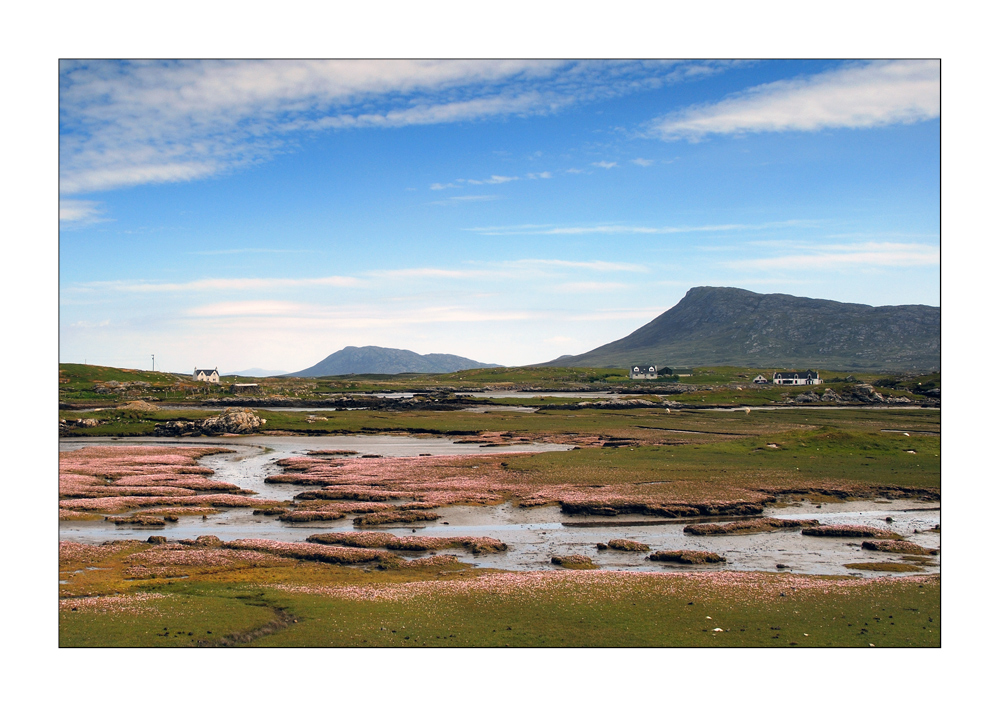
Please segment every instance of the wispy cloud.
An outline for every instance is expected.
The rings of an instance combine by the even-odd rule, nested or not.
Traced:
[[[577,294],[585,294],[618,291],[632,287],[630,284],[617,282],[599,282],[589,281],[587,282],[573,282],[563,283],[551,286],[552,290],[560,293]]]
[[[521,259],[523,260],[512,261],[508,264],[514,267],[549,267],[579,269],[607,272],[649,272],[649,267],[640,264],[602,261],[571,261],[548,259]]]
[[[321,278],[214,278],[184,282],[158,283],[121,281],[89,282],[64,288],[64,292],[75,292],[91,290],[105,290],[140,293],[151,292],[187,292],[221,290],[264,290],[280,288],[322,286],[329,287],[353,287],[361,285],[362,281],[355,277],[332,276]]]
[[[599,167],[605,169],[609,169],[613,168],[617,166],[617,162],[602,161],[598,162],[591,163],[592,166]]]
[[[364,60],[213,61],[65,61],[60,64],[60,187],[63,194],[84,193],[144,184],[195,180],[268,159],[275,151],[288,148],[296,133],[320,130],[386,128],[554,113],[572,105],[699,78],[728,68],[725,62]]]
[[[480,180],[474,179],[459,179],[455,181],[463,182],[474,185],[482,185],[501,184],[512,181],[516,181],[520,178],[516,176],[509,176],[493,175],[489,178]]]
[[[810,269],[837,269],[863,267],[906,267],[937,266],[940,261],[939,247],[916,243],[877,242],[816,246],[802,246],[788,245],[783,248],[773,243],[770,248],[781,254],[770,257],[727,262],[729,267],[777,270],[793,268]]]
[[[430,202],[431,204],[448,206],[462,203],[473,202],[492,201],[502,198],[498,195],[464,195],[446,198],[448,199]]]
[[[485,227],[474,227],[466,229],[484,235],[578,235],[601,234],[641,235],[674,234],[704,232],[748,231],[792,227],[809,227],[816,222],[805,220],[787,220],[778,222],[770,222],[758,224],[711,224],[696,226],[645,226],[618,224],[601,224],[578,226],[532,225]]]
[[[103,215],[103,207],[99,202],[83,200],[61,199],[59,203],[59,215],[60,223],[65,224],[85,225],[107,220]]]
[[[191,255],[205,255],[209,256],[216,255],[227,255],[275,253],[290,254],[294,254],[313,253],[318,251],[309,250],[289,249],[257,248],[238,248],[236,249],[201,251],[192,251],[187,253]]]
[[[548,179],[553,177],[552,173],[548,171],[545,171],[537,173],[529,173],[526,175],[528,179]]]
[[[870,128],[899,123],[911,123],[938,117],[940,100],[940,66],[938,61],[899,60],[857,64],[806,77],[784,80],[758,86],[715,103],[691,107],[666,116],[653,124],[652,132],[662,138],[696,140],[710,134],[734,135],[759,132],[814,131],[830,128]]]
[[[647,167],[652,165],[656,162],[654,160],[642,158],[636,158],[630,161],[630,162],[639,166]]]

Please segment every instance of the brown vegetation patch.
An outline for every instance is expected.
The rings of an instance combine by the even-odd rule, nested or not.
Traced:
[[[764,532],[789,528],[812,527],[819,525],[819,521],[814,519],[801,520],[768,518],[755,518],[757,519],[746,520],[720,524],[710,523],[689,525],[684,527],[683,532],[694,535],[717,535],[748,534]]]
[[[902,540],[872,540],[862,542],[862,549],[879,552],[883,552],[916,555],[938,555],[938,550],[927,548],[911,542]]]
[[[442,516],[431,511],[423,510],[408,510],[406,511],[387,511],[368,514],[354,519],[353,523],[356,525],[378,525],[401,522],[405,523],[436,520]]]
[[[285,511],[279,515],[279,520],[287,522],[296,523],[337,520],[346,517],[345,513],[330,510],[324,511],[315,510],[313,511],[301,510]]]
[[[695,564],[722,563],[726,562],[724,557],[712,552],[688,550],[682,550],[678,551],[657,551],[646,558],[653,561],[666,562],[674,562],[682,564]]]
[[[329,450],[315,450],[307,451],[306,454],[312,456],[338,456],[355,455],[359,453],[357,451],[351,450],[327,449]]]
[[[369,548],[380,547],[392,550],[415,551],[433,551],[450,548],[464,548],[475,554],[486,554],[507,551],[507,544],[493,538],[465,536],[453,537],[397,536],[390,533],[370,532],[342,532],[311,535],[307,538],[307,542]]]
[[[393,561],[400,558],[382,550],[358,548],[323,546],[312,543],[290,543],[260,539],[244,539],[224,543],[225,549],[254,550],[279,556],[302,560],[339,564],[355,564],[381,560]]]
[[[371,502],[380,502],[409,497],[410,495],[406,493],[366,487],[336,486],[316,491],[306,491],[295,495],[295,500],[353,500]],[[267,477],[271,479],[276,477]]]
[[[106,521],[115,523],[117,525],[132,525],[148,527],[164,527],[167,522],[177,522],[177,516],[161,517],[146,515],[137,515],[128,516],[109,516],[105,518]]]
[[[406,567],[437,567],[454,565],[461,562],[457,556],[447,555],[438,555],[419,558],[411,560],[406,563]]]
[[[651,549],[648,545],[627,539],[615,539],[608,541],[607,546],[610,549],[631,552],[647,552]]]
[[[895,540],[899,540],[903,537],[889,530],[860,525],[822,525],[817,527],[803,528],[802,534],[810,536],[831,537],[862,537]]]
[[[603,498],[605,499],[569,500],[563,499],[559,501],[563,512],[569,514],[614,516],[621,514],[637,514],[676,518],[721,515],[754,515],[762,513],[763,505],[759,503],[736,502],[732,503],[668,503],[653,501],[645,502],[627,498]]]
[[[585,570],[590,569],[598,569],[598,567],[590,557],[584,555],[575,554],[564,556],[553,556],[550,563],[569,569]]]
[[[104,517],[100,514],[77,511],[59,508],[59,521],[89,521],[100,520]]]

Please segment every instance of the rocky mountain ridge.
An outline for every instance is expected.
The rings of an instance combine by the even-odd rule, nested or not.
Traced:
[[[803,368],[843,370],[940,371],[940,308],[921,305],[879,306],[845,303],[780,294],[760,294],[736,288],[718,287],[693,287],[678,304],[628,336],[580,355],[560,358],[540,365],[622,367],[641,364],[662,367],[723,365],[770,368]]]

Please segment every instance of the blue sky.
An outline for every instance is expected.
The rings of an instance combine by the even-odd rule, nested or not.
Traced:
[[[940,304],[939,66],[934,61],[578,62],[271,61],[267,62],[60,63],[60,361],[146,368],[155,353],[158,369],[184,371],[199,367],[300,370],[346,345],[375,345],[459,355],[516,366],[582,352],[622,337],[677,303],[691,286],[715,285],[871,304]]]

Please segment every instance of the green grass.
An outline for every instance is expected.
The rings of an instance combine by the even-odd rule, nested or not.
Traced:
[[[61,611],[60,646],[183,646],[253,631],[272,622],[279,611],[294,618],[275,631],[248,641],[248,645],[268,647],[374,647],[473,646],[550,647],[569,646],[802,647],[855,646],[940,646],[940,583],[935,577],[917,582],[860,583],[839,589],[816,577],[800,588],[790,588],[779,574],[733,575],[736,581],[706,581],[706,575],[674,574],[662,581],[647,575],[616,575],[611,583],[533,585],[529,582],[510,592],[497,592],[475,584],[450,590],[449,583],[481,574],[474,570],[442,577],[435,572],[402,570],[374,573],[300,562],[296,567],[223,574],[210,578],[175,580],[146,588],[168,596],[148,603],[149,610],[159,614],[114,615]],[[374,583],[403,584],[415,581],[440,582],[441,591],[420,592],[409,598],[375,601],[285,591],[269,586],[273,583],[310,588],[370,586]]]

